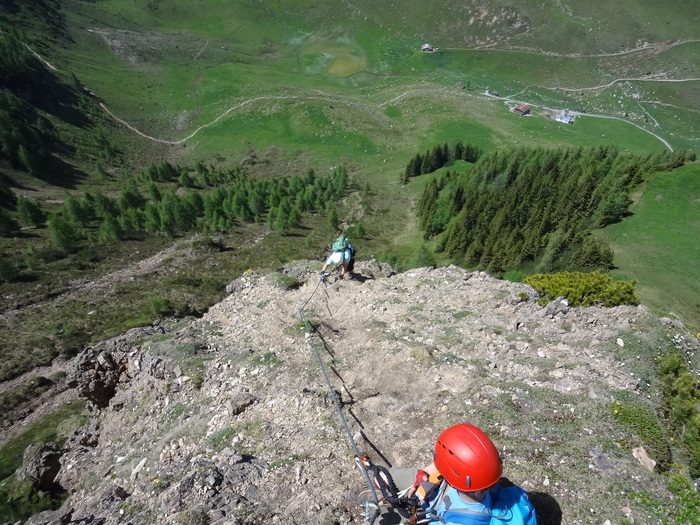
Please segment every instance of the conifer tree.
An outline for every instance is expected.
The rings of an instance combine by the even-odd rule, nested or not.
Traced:
[[[336,230],[337,230],[340,222],[335,207],[331,207],[329,210],[328,217],[328,223],[331,229]]]
[[[474,163],[478,161],[481,155],[481,150],[476,146],[472,144],[467,144],[464,148],[462,159],[467,162]]]
[[[425,244],[421,244],[412,259],[410,265],[412,268],[431,267],[435,267],[436,263],[433,255]]]
[[[189,231],[193,229],[197,221],[197,213],[193,201],[185,198],[176,197],[176,204],[175,208],[176,222],[176,227],[178,231]]]
[[[301,212],[298,206],[293,206],[289,214],[288,220],[288,224],[289,228],[296,228],[300,226],[301,222]]]
[[[90,222],[90,215],[89,211],[83,209],[82,202],[70,193],[66,192],[64,195],[64,202],[62,206],[62,212],[67,219],[75,224],[78,224],[84,227]]]
[[[39,204],[35,201],[19,196],[17,199],[17,214],[20,222],[24,225],[30,227],[40,227],[44,222],[46,218],[46,214],[41,208]]]
[[[432,227],[433,219],[436,209],[436,203],[438,196],[438,186],[436,180],[433,178],[421,195],[417,206],[420,226],[424,233],[425,238],[427,238],[435,232]]]
[[[332,177],[332,183],[334,191],[334,200],[343,194],[346,189],[348,185],[348,176],[346,171],[343,166],[338,166],[334,173]]]
[[[406,176],[409,178],[418,176],[422,174],[422,170],[423,158],[420,154],[416,154],[409,162],[406,168]]]
[[[56,250],[65,254],[73,250],[79,238],[78,232],[74,225],[61,214],[53,214],[49,217],[48,224],[48,235],[51,243]]]
[[[187,188],[191,188],[195,187],[195,180],[188,172],[183,170],[178,178],[178,182],[179,186]]]
[[[324,209],[323,199],[321,194],[315,194],[313,204],[313,209],[317,212],[322,212]]]
[[[307,186],[313,186],[316,178],[314,170],[311,168],[309,168],[306,173],[304,179],[304,181]]]
[[[30,149],[21,144],[19,146],[17,156],[21,164],[32,176],[39,177],[41,176],[41,160],[37,153],[35,153],[36,149]]]
[[[435,158],[433,163],[436,169],[438,169],[448,165],[449,159],[449,147],[447,143],[443,143],[442,145],[436,146],[435,154]]]
[[[276,232],[280,235],[286,235],[289,231],[289,218],[291,210],[291,206],[288,198],[286,197],[281,200],[281,201],[278,207],[276,215],[274,224]]]
[[[104,219],[108,216],[118,216],[119,212],[119,208],[118,204],[116,200],[101,193],[97,193],[95,196],[95,211],[98,216]]]
[[[0,208],[0,236],[5,237],[10,237],[17,233],[20,229],[19,223],[4,209]]]
[[[164,194],[159,206],[160,226],[160,230],[173,237],[178,231],[178,211],[179,203],[177,198],[173,192],[169,191]]]
[[[161,220],[160,215],[159,208],[157,203],[148,203],[145,208],[144,212],[145,216],[145,225],[144,225],[146,232],[153,234],[160,232],[161,224]]]
[[[193,192],[185,195],[185,202],[192,208],[192,212],[198,217],[202,217],[204,213],[204,202],[202,197],[199,192]]]
[[[99,241],[103,244],[112,244],[118,241],[122,236],[122,230],[119,221],[115,216],[109,215],[102,222],[99,229],[98,234]]]
[[[614,253],[610,246],[598,240],[590,234],[583,242],[581,246],[572,257],[570,264],[573,269],[608,271],[613,268],[613,263]]]
[[[452,148],[450,157],[452,162],[459,160],[464,160],[464,144],[459,140]]]
[[[146,200],[140,193],[134,180],[130,179],[121,191],[118,203],[119,209],[123,212],[131,208],[142,209],[145,205]]]
[[[604,201],[600,205],[598,209],[598,213],[597,226],[603,226],[617,222],[629,214],[628,209],[632,202],[627,193],[624,189],[619,188],[612,191]]]
[[[432,155],[428,150],[422,158],[420,169],[420,174],[427,174],[433,172],[432,165],[433,167],[432,160]]]
[[[145,230],[146,218],[145,212],[143,210],[135,208],[130,208],[120,216],[118,221],[119,231],[118,238],[122,239],[128,237],[134,237]]]
[[[483,244],[479,240],[475,240],[469,244],[465,254],[465,263],[471,266],[476,266],[481,258],[483,254]]]
[[[6,282],[10,281],[16,277],[19,273],[15,265],[4,255],[0,255],[0,282]]]

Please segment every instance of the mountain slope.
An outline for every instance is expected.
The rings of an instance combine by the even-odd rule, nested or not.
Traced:
[[[414,270],[392,276],[387,266],[361,262],[354,280],[322,283],[306,262],[287,266],[285,274],[247,274],[229,285],[230,295],[199,320],[139,329],[85,351],[76,360],[68,381],[95,406],[88,424],[68,442],[56,481],[71,494],[62,510],[34,517],[30,523],[184,523],[360,523],[361,509],[345,498],[349,488],[364,481],[353,461],[349,435],[344,431],[300,319],[300,307],[316,329],[313,336],[354,441],[376,461],[407,466],[427,464],[436,434],[453,423],[469,422],[483,427],[503,454],[506,475],[529,491],[544,524],[622,523],[655,524],[661,512],[673,519],[676,506],[668,489],[670,461],[678,465],[685,458],[653,415],[662,402],[654,365],[656,356],[679,352],[690,359],[700,346],[678,323],[652,317],[644,307],[569,308],[558,300],[546,307],[536,305],[530,288],[452,267]],[[641,461],[648,454],[658,465],[652,473]],[[661,432],[655,439],[642,429],[652,428]],[[633,426],[621,415],[634,413]],[[655,511],[643,502],[659,502]]]

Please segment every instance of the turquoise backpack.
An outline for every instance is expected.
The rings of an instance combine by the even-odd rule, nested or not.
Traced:
[[[332,251],[335,252],[350,250],[351,256],[354,256],[355,251],[350,242],[345,236],[341,236],[334,241],[332,245]]]
[[[485,514],[456,506],[445,512],[441,521],[452,524],[469,523],[480,523],[492,525],[537,525],[536,513],[524,490],[517,486],[507,486],[499,485],[497,491],[492,495],[493,501],[490,514]],[[439,523],[433,519],[430,523]]]
[[[491,518],[490,525],[537,525],[537,522],[535,510],[528,498],[527,493],[521,488],[517,486],[501,486],[495,497],[491,513]]]
[[[339,237],[334,241],[332,245],[332,249],[334,252],[343,251],[350,245],[349,241],[346,237],[342,236],[340,237]]]

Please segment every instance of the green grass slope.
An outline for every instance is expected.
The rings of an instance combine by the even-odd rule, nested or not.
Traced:
[[[618,224],[612,225],[601,231],[602,236],[614,246],[619,270],[613,272],[616,277],[627,279],[632,278],[638,280],[640,299],[660,315],[675,315],[684,320],[689,320],[694,331],[700,332],[700,282],[697,277],[700,258],[700,245],[697,241],[700,236],[700,164],[696,163],[670,173],[658,175],[646,183],[644,191],[632,208],[633,215]]]
[[[74,44],[58,52],[64,63],[119,116],[152,138],[185,145],[182,152],[205,158],[211,151],[197,151],[201,126],[229,128],[220,133],[229,137],[229,150],[240,153],[242,140],[265,147],[297,132],[298,128],[283,125],[280,129],[270,129],[265,117],[278,121],[295,117],[282,114],[279,105],[293,106],[297,101],[329,106],[337,99],[345,119],[315,121],[316,127],[345,127],[367,135],[365,120],[383,136],[391,123],[374,123],[375,116],[398,95],[401,107],[409,112],[421,109],[427,98],[447,100],[448,105],[431,107],[433,119],[439,122],[455,116],[454,104],[467,97],[482,105],[490,105],[480,93],[489,88],[514,101],[528,102],[544,112],[568,108],[619,118],[663,137],[675,148],[688,147],[699,117],[695,100],[697,82],[685,80],[700,77],[696,57],[697,42],[679,43],[688,40],[682,21],[689,17],[687,2],[673,2],[674,38],[664,24],[658,23],[661,36],[643,45],[635,31],[654,8],[650,2],[636,4],[632,16],[615,16],[615,35],[635,35],[635,42],[613,50],[591,45],[578,53],[566,53],[565,43],[583,39],[552,35],[546,46],[539,42],[513,50],[509,25],[498,22],[522,15],[512,13],[499,2],[463,7],[454,2],[431,6],[416,2],[403,2],[400,17],[388,2],[377,5],[361,2],[340,6],[302,2],[251,4],[247,2],[208,2],[202,6],[174,0],[156,3],[112,0],[95,4],[69,2],[66,9]],[[562,12],[572,17],[571,8],[547,3],[521,6],[532,28],[569,27],[557,15]],[[465,118],[507,133],[518,126],[517,121],[497,119],[486,109]],[[594,31],[604,31],[612,21],[596,14],[597,3],[577,15],[580,25],[587,19]],[[487,47],[464,37],[461,43],[453,40],[467,28],[471,39],[483,25],[497,40]],[[610,135],[593,137],[597,143],[613,140],[627,148],[627,138]],[[439,46],[437,53],[423,54],[418,49],[425,39]],[[302,132],[296,139],[310,150],[319,150]],[[421,133],[427,126],[413,126],[406,134]],[[681,119],[687,132],[672,124],[674,119]],[[270,131],[256,134],[257,124]],[[658,129],[666,120],[670,131]],[[639,143],[635,137],[628,144],[633,148]],[[529,30],[518,38],[532,38]],[[415,137],[399,137],[404,144]],[[479,17],[471,12],[479,6]],[[236,128],[242,119],[247,125]]]
[[[352,2],[209,0],[105,0],[97,2],[41,0],[62,12],[55,33],[36,29],[27,10],[14,12],[1,19],[23,29],[22,38],[64,78],[74,75],[93,95],[93,120],[103,123],[102,131],[118,153],[106,160],[96,158],[84,135],[98,135],[96,128],[60,129],[62,136],[76,136],[75,162],[81,162],[88,177],[72,190],[98,189],[117,194],[125,175],[138,173],[150,163],[167,160],[191,167],[198,161],[228,168],[244,161],[252,176],[298,175],[311,168],[323,174],[341,163],[350,173],[354,191],[362,190],[361,205],[347,204],[342,220],[361,217],[368,233],[360,246],[362,257],[393,251],[405,262],[413,257],[422,241],[413,211],[417,182],[403,188],[398,180],[409,159],[439,143],[462,140],[488,151],[513,144],[545,147],[615,145],[622,150],[645,153],[666,149],[696,148],[700,117],[700,40],[695,38],[698,14],[692,1],[629,0],[623,8],[600,0],[585,3],[563,0],[512,2],[493,0],[485,2],[449,0],[435,4],[414,1]],[[318,251],[324,231],[301,249],[297,237],[267,241],[289,258]],[[63,192],[23,179],[24,191],[55,208]],[[552,117],[560,109],[581,110],[573,126],[556,122]],[[11,250],[24,254],[28,243],[41,243],[42,231],[33,236],[13,240]],[[533,116],[521,117],[510,110],[520,101],[532,106]],[[625,274],[625,246],[617,249],[620,271]],[[312,229],[325,222],[325,217],[316,217],[303,227]],[[437,46],[434,54],[419,51],[425,41]],[[309,238],[308,229],[295,234]]]

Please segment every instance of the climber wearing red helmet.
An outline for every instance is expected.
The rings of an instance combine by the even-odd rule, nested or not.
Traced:
[[[433,525],[471,525],[503,523],[509,525],[537,525],[535,511],[524,490],[501,477],[503,470],[501,459],[494,444],[482,430],[470,424],[459,424],[446,429],[438,438],[435,444],[433,462],[423,469],[393,467],[387,471],[397,486],[405,486],[414,479],[413,486],[407,490],[408,497],[415,496],[417,508],[412,522]],[[389,502],[401,508],[401,499]]]
[[[501,459],[494,444],[484,432],[475,426],[467,424],[458,424],[445,430],[437,439],[434,452],[434,463],[425,469],[430,474],[439,474],[445,482],[431,505],[428,514],[431,519],[430,524],[454,524],[471,525],[493,523],[492,518],[508,516],[508,523],[515,525],[536,525],[535,513],[524,491],[518,487],[506,487],[500,483],[503,469]]]
[[[495,446],[485,433],[475,426],[466,424],[459,424],[447,429],[438,437],[435,447],[434,465],[447,482],[453,487],[461,491],[468,492],[480,491],[489,488],[501,479],[502,469],[501,459]]]

